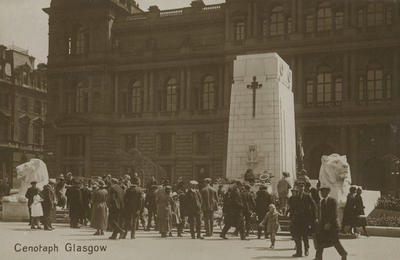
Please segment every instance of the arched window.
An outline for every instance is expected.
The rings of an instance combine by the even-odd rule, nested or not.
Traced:
[[[317,75],[317,103],[318,105],[322,105],[331,103],[332,99],[332,75],[329,68],[327,67],[323,67],[322,69],[321,67]]]
[[[33,143],[37,145],[42,145],[42,143],[43,137],[42,139],[43,133],[43,121],[40,119],[36,119],[38,120],[33,121]]]
[[[131,112],[135,113],[139,113],[142,112],[142,86],[141,81],[136,81],[132,84],[131,93]]]
[[[210,76],[208,76],[203,80],[202,95],[202,109],[205,110],[213,110],[215,107],[215,81],[214,77]]]
[[[324,31],[328,31],[332,29],[332,11],[331,7],[325,5],[321,5],[318,10],[317,13],[317,31],[320,32]]]
[[[177,92],[178,91],[177,88],[178,88],[176,79],[175,78],[171,78],[167,83],[166,96],[166,110],[169,112],[176,112],[177,110],[178,101]]]
[[[88,47],[87,43],[88,41],[88,35],[87,31],[83,26],[79,26],[76,31],[76,54],[83,54],[87,52],[87,47]]]
[[[270,18],[270,35],[273,36],[284,35],[285,33],[285,19],[283,11],[283,8],[280,6],[273,8],[272,11]]]
[[[372,3],[368,3],[367,10],[367,26],[378,26],[383,24],[384,18],[384,8],[383,3],[375,2],[370,2]]]
[[[80,82],[77,84],[76,91],[76,112],[81,113],[86,113],[88,112],[88,108],[89,90],[87,86],[87,85],[82,82]]]

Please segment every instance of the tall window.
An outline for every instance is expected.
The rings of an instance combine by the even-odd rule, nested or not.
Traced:
[[[280,7],[275,7],[272,11],[272,13],[270,19],[270,35],[273,36],[283,35],[285,32],[285,18],[283,12],[283,8],[279,6]]]
[[[134,113],[138,113],[142,112],[142,86],[141,81],[135,81],[132,86],[131,93],[131,111]]]
[[[28,144],[29,140],[29,135],[28,137],[29,129],[30,119],[26,116],[19,119],[19,136],[20,142],[25,143],[23,144]]]
[[[9,119],[2,114],[0,112],[0,142],[7,142],[9,138]]]
[[[81,82],[77,85],[76,92],[76,112],[83,113],[87,113],[88,111],[88,99],[89,91],[87,86]]]
[[[313,80],[307,80],[306,85],[306,104],[308,105],[312,105],[314,102],[314,84]]]
[[[138,148],[138,135],[136,134],[128,134],[130,135],[125,135],[124,138],[125,150],[128,151],[132,149],[134,149]]]
[[[385,96],[387,99],[391,99],[392,97],[392,79],[391,75],[386,75],[385,89],[386,91]]]
[[[335,81],[335,92],[334,94],[335,104],[340,104],[342,102],[343,88],[343,82],[342,78],[336,78]]]
[[[318,73],[317,78],[317,103],[320,105],[329,104],[332,100],[332,74],[328,71],[325,70]]]
[[[307,15],[305,20],[306,26],[306,32],[309,33],[313,32],[314,30],[314,17],[311,15]]]
[[[206,132],[199,132],[201,133],[196,133],[194,137],[195,154],[200,155],[205,155],[209,153],[210,151],[210,143],[211,145],[210,138],[211,134]]]
[[[174,139],[174,134],[170,133],[161,133],[159,137],[159,154],[168,155],[172,153],[173,153]]]
[[[42,140],[43,140],[42,136],[43,130],[43,122],[39,119],[33,122],[33,143],[38,145],[42,145]]]
[[[321,32],[322,31],[328,31],[332,29],[332,9],[329,7],[321,7],[318,9],[317,16],[317,31]]]
[[[368,100],[379,100],[383,99],[383,73],[381,69],[369,69],[367,72],[367,87],[366,91]]]
[[[34,112],[39,115],[43,114],[42,113],[42,102],[38,100],[36,100],[34,104]]]
[[[288,19],[287,17],[287,33],[290,34],[293,32],[293,20],[290,16]]]
[[[176,79],[174,77],[167,82],[167,89],[166,93],[167,95],[166,106],[166,110],[169,112],[176,112],[177,110],[178,99],[177,94],[177,88],[178,88]]]
[[[240,41],[245,39],[245,23],[243,22],[239,22],[235,23],[235,39],[236,41]]]
[[[268,21],[269,20],[265,19],[263,21],[263,35],[264,37],[268,37],[269,33],[268,28]]]
[[[367,26],[378,26],[383,24],[384,18],[384,10],[383,3],[372,2],[368,4],[367,9]]]
[[[76,54],[82,54],[87,52],[87,45],[88,37],[87,32],[84,27],[83,28],[82,26],[77,29],[76,38]]]
[[[344,13],[342,12],[336,12],[335,15],[335,29],[337,30],[341,30],[343,29],[344,21]]]
[[[208,76],[204,79],[203,83],[202,94],[202,109],[205,110],[211,110],[215,108],[215,82],[214,77],[210,76]]]
[[[62,150],[63,156],[68,157],[84,157],[85,155],[85,136],[81,135],[65,135],[67,136],[62,136],[61,143]]]

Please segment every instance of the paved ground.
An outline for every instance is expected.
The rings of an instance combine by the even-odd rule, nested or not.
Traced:
[[[42,260],[49,259],[104,259],[111,260],[115,259],[146,260],[160,259],[165,260],[208,260],[221,259],[232,260],[236,259],[241,260],[247,259],[251,260],[274,259],[292,259],[291,256],[294,252],[293,248],[294,244],[289,237],[278,237],[275,251],[268,249],[266,240],[258,240],[254,238],[245,242],[231,236],[229,240],[221,240],[218,236],[201,240],[191,240],[186,233],[184,238],[171,238],[163,239],[155,232],[138,232],[136,240],[125,240],[111,241],[106,238],[110,235],[102,237],[92,236],[93,230],[86,228],[72,230],[65,225],[56,225],[56,230],[50,232],[39,230],[31,231],[26,223],[10,223],[0,222],[0,259],[38,259]],[[349,259],[360,260],[389,260],[400,259],[400,238],[371,237],[367,238],[363,237],[356,240],[342,240],[344,246],[349,252]],[[58,248],[58,252],[51,253],[45,252],[30,253],[18,252],[14,250],[22,250],[22,246],[47,246],[55,244]],[[89,246],[106,247],[105,252],[67,252],[65,247],[73,244],[80,246],[86,246],[89,251]],[[325,250],[324,259],[340,259],[333,248]],[[301,259],[313,259],[315,251],[311,249],[311,256]]]

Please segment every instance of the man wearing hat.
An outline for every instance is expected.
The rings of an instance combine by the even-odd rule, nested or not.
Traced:
[[[191,181],[190,182],[190,187],[186,193],[185,202],[185,212],[188,217],[188,219],[190,226],[190,230],[192,239],[195,239],[195,225],[196,227],[196,231],[198,240],[199,239],[204,239],[201,235],[201,218],[202,202],[202,198],[200,193],[197,188],[198,184],[198,182],[193,180]]]
[[[211,187],[211,180],[210,178],[206,178],[204,179],[205,187],[201,189],[202,206],[202,210],[205,224],[206,234],[207,237],[211,237],[213,235],[214,217],[214,211],[217,210],[218,206],[218,198],[217,193],[215,189]]]
[[[304,252],[307,257],[309,253],[309,241],[308,237],[310,232],[310,229],[314,226],[316,218],[316,206],[310,195],[304,193],[304,182],[297,182],[295,185],[298,189],[297,195],[293,196],[291,203],[290,212],[292,223],[292,230],[296,245],[296,252],[292,257],[302,257],[302,240],[304,243]]]
[[[287,204],[289,191],[291,188],[291,186],[288,180],[288,179],[290,175],[288,172],[284,172],[282,173],[282,177],[279,181],[277,185],[278,194],[279,202],[279,207],[283,214],[286,215],[287,208]]]
[[[124,196],[125,216],[126,216],[125,223],[125,236],[130,228],[131,232],[131,239],[135,239],[135,232],[136,232],[139,215],[143,208],[143,199],[144,195],[138,185],[139,184],[137,179],[133,179],[132,185],[128,188]]]
[[[36,185],[37,185],[37,182],[35,181],[33,181],[29,184],[31,184],[31,187],[29,187],[25,195],[25,196],[28,200],[29,217],[30,217],[29,225],[33,224],[32,223],[31,208],[31,206],[33,202],[33,196],[34,198],[35,194],[38,194],[39,190]]]
[[[119,183],[118,179],[112,178],[111,181],[111,186],[109,189],[109,218],[110,224],[113,230],[113,232],[110,238],[111,239],[117,239],[118,234],[120,234],[120,238],[125,238],[126,234],[124,230],[122,229],[120,225],[120,221],[124,208],[124,192]]]
[[[80,187],[79,188],[80,183],[77,179],[73,179],[71,183],[73,183],[71,187],[67,189],[66,194],[69,207],[70,224],[71,228],[79,228],[79,220],[83,212],[82,199],[82,195]]]
[[[347,253],[341,244],[339,240],[339,226],[337,220],[337,203],[335,199],[328,196],[330,192],[330,188],[327,186],[321,186],[320,191],[322,198],[319,205],[317,232],[317,247],[316,256],[315,260],[322,260],[322,257],[324,248],[334,247],[340,255],[342,260],[347,260]]]
[[[255,208],[255,199],[253,193],[251,192],[251,188],[250,184],[244,184],[242,188],[242,193],[243,207],[243,211],[244,221],[245,225],[244,225],[246,237],[249,236],[250,231],[251,227],[251,216]]]
[[[256,193],[255,210],[257,216],[258,226],[258,239],[260,239],[262,234],[263,228],[258,225],[263,221],[263,220],[268,210],[268,206],[273,203],[272,196],[268,191],[266,185],[260,185],[259,189]],[[264,227],[265,239],[268,235],[266,231],[266,224]]]
[[[48,184],[44,185],[43,190],[41,193],[41,196],[43,200],[42,202],[43,212],[43,218],[44,230],[52,230],[52,214],[55,209],[56,203],[56,199],[55,192],[53,186],[55,184],[55,180],[54,179],[50,179]]]

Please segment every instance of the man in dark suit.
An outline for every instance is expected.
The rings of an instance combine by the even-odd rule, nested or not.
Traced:
[[[111,239],[117,239],[117,235],[120,234],[120,238],[122,238],[126,237],[125,231],[121,228],[120,223],[120,219],[122,215],[124,208],[124,192],[122,188],[119,184],[118,180],[113,178],[111,181],[111,186],[109,189],[109,204],[108,202],[110,218],[109,216],[109,218],[111,227],[112,227],[113,232],[110,238]]]
[[[242,192],[243,204],[243,210],[244,220],[245,226],[244,224],[246,238],[249,235],[251,227],[251,216],[255,208],[255,200],[252,192],[251,191],[251,187],[248,183],[243,186]]]
[[[256,211],[258,225],[262,222],[268,210],[268,206],[273,203],[272,202],[272,198],[271,194],[268,193],[267,188],[265,185],[261,185],[256,193],[256,199],[255,204],[256,202],[255,209],[255,213]],[[258,239],[260,239],[262,234],[263,229],[258,226]],[[268,235],[266,231],[266,224],[264,229],[265,233],[265,237],[266,239]]]
[[[190,226],[190,230],[192,239],[195,239],[195,225],[196,227],[196,231],[198,240],[199,239],[204,239],[201,235],[201,216],[202,202],[202,198],[200,193],[196,187],[198,186],[198,182],[196,181],[191,181],[190,184],[190,189],[186,192],[185,199],[185,213],[188,217],[188,219]]]
[[[205,186],[201,191],[202,205],[202,209],[205,225],[206,232],[206,236],[210,237],[213,235],[214,215],[214,211],[218,209],[217,208],[218,199],[216,190],[211,187],[211,179],[209,178],[204,179]]]
[[[43,216],[44,230],[52,230],[52,214],[55,208],[56,195],[52,185],[53,181],[54,180],[50,180],[51,183],[50,183],[44,186],[41,195],[43,199],[42,203],[43,209]]]
[[[231,227],[235,227],[240,234],[241,240],[245,240],[245,237],[243,223],[243,202],[240,190],[241,188],[241,184],[238,180],[232,187],[230,187],[224,199],[224,207],[223,211],[224,215],[224,223],[225,225],[220,235],[221,238],[226,239],[226,234]]]
[[[129,229],[131,230],[131,239],[135,239],[135,233],[137,229],[137,225],[139,216],[143,208],[143,193],[138,185],[139,185],[138,179],[133,179],[132,184],[127,190],[124,196],[125,216],[126,217],[125,222],[125,232],[123,237],[120,238],[125,238],[126,234],[127,234]]]
[[[330,189],[329,187],[324,187],[324,186],[320,188],[321,197],[322,198],[319,204],[319,209],[317,231],[317,245],[316,256],[315,260],[322,260],[323,251],[325,247],[326,248],[334,246],[337,251],[341,256],[342,260],[347,260],[347,253],[341,244],[338,237],[339,230],[339,226],[337,220],[337,204],[335,199],[328,196]]]
[[[80,182],[75,179],[73,179],[71,183],[72,185],[71,187],[67,189],[66,194],[69,207],[70,225],[73,228],[79,228],[79,220],[81,216],[83,211],[82,202],[82,194],[79,186]]]
[[[292,197],[291,202],[290,212],[292,223],[292,230],[296,245],[296,252],[292,257],[302,257],[302,240],[304,243],[304,252],[307,257],[309,253],[309,241],[308,237],[310,232],[311,227],[314,225],[316,218],[316,206],[310,195],[304,194],[304,183],[300,182],[295,184],[298,188],[298,191],[296,195]]]
[[[28,200],[28,206],[30,220],[29,223],[30,226],[32,223],[31,210],[31,206],[33,202],[33,197],[40,192],[39,191],[39,190],[36,185],[37,185],[37,182],[35,181],[33,181],[29,184],[31,184],[31,187],[28,188],[26,193],[25,196]]]

